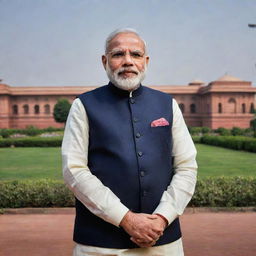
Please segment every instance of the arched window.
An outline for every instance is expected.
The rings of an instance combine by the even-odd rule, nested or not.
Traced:
[[[24,114],[29,114],[29,107],[26,103],[24,106],[23,104],[23,110]]]
[[[250,108],[250,113],[254,113],[255,109],[254,110],[254,105],[255,104],[251,103]]]
[[[44,106],[44,113],[46,114],[50,114],[50,106],[51,105],[47,104],[45,105]]]
[[[242,113],[246,113],[246,104],[244,102],[242,105]]]
[[[185,111],[185,107],[184,104],[180,103],[182,104],[179,104],[179,107],[182,113],[186,112]]]
[[[230,98],[228,101],[227,108],[227,112],[230,113],[236,113],[236,100],[234,98]]]
[[[12,110],[13,110],[13,114],[16,115],[18,114],[18,105],[13,105]]]
[[[222,104],[220,103],[218,103],[218,113],[222,113]]]
[[[191,104],[190,107],[190,113],[196,113],[196,105],[195,104]]]
[[[40,109],[39,105],[35,105],[34,108],[34,112],[35,114],[39,114],[40,113]]]

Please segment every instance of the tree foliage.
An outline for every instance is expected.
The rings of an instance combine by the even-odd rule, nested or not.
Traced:
[[[254,115],[253,119],[250,121],[250,125],[254,132],[254,137],[256,137],[256,110],[254,109],[253,111]]]
[[[55,121],[61,123],[65,123],[67,119],[68,115],[71,105],[67,99],[59,99],[57,103],[56,103],[54,107],[54,111],[53,113]]]

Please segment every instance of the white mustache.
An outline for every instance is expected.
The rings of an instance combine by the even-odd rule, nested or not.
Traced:
[[[138,75],[139,72],[136,70],[128,68],[121,68],[119,69],[115,72],[119,75],[126,72],[133,73],[137,75]]]

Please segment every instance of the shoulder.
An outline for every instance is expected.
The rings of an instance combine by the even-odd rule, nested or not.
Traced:
[[[148,87],[147,86],[143,86],[146,93],[148,93],[156,95],[162,97],[169,98],[169,99],[171,98],[172,100],[172,95],[170,94],[168,94],[164,92]]]
[[[102,94],[102,92],[106,91],[107,87],[106,89],[107,85],[103,85],[103,86],[98,87],[94,89],[83,93],[77,96],[78,99],[79,97],[79,99],[88,97],[93,96],[98,94]]]

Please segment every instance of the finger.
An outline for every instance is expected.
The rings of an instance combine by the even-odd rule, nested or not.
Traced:
[[[132,237],[129,239],[140,247],[143,248],[145,248],[150,247],[150,243],[140,242],[138,242],[138,239],[135,239]]]
[[[158,216],[157,215],[153,216],[155,215],[150,215],[148,216],[147,217],[147,218],[153,220],[158,219]]]
[[[153,240],[155,240],[159,238],[160,234],[157,232],[150,231],[152,232],[148,233],[148,236]]]
[[[155,245],[156,242],[154,241],[150,243],[137,243],[137,245],[143,248],[153,247],[151,246]]]
[[[164,235],[163,234],[163,231],[159,229],[156,229],[152,228],[152,232],[153,231],[160,236]]]

